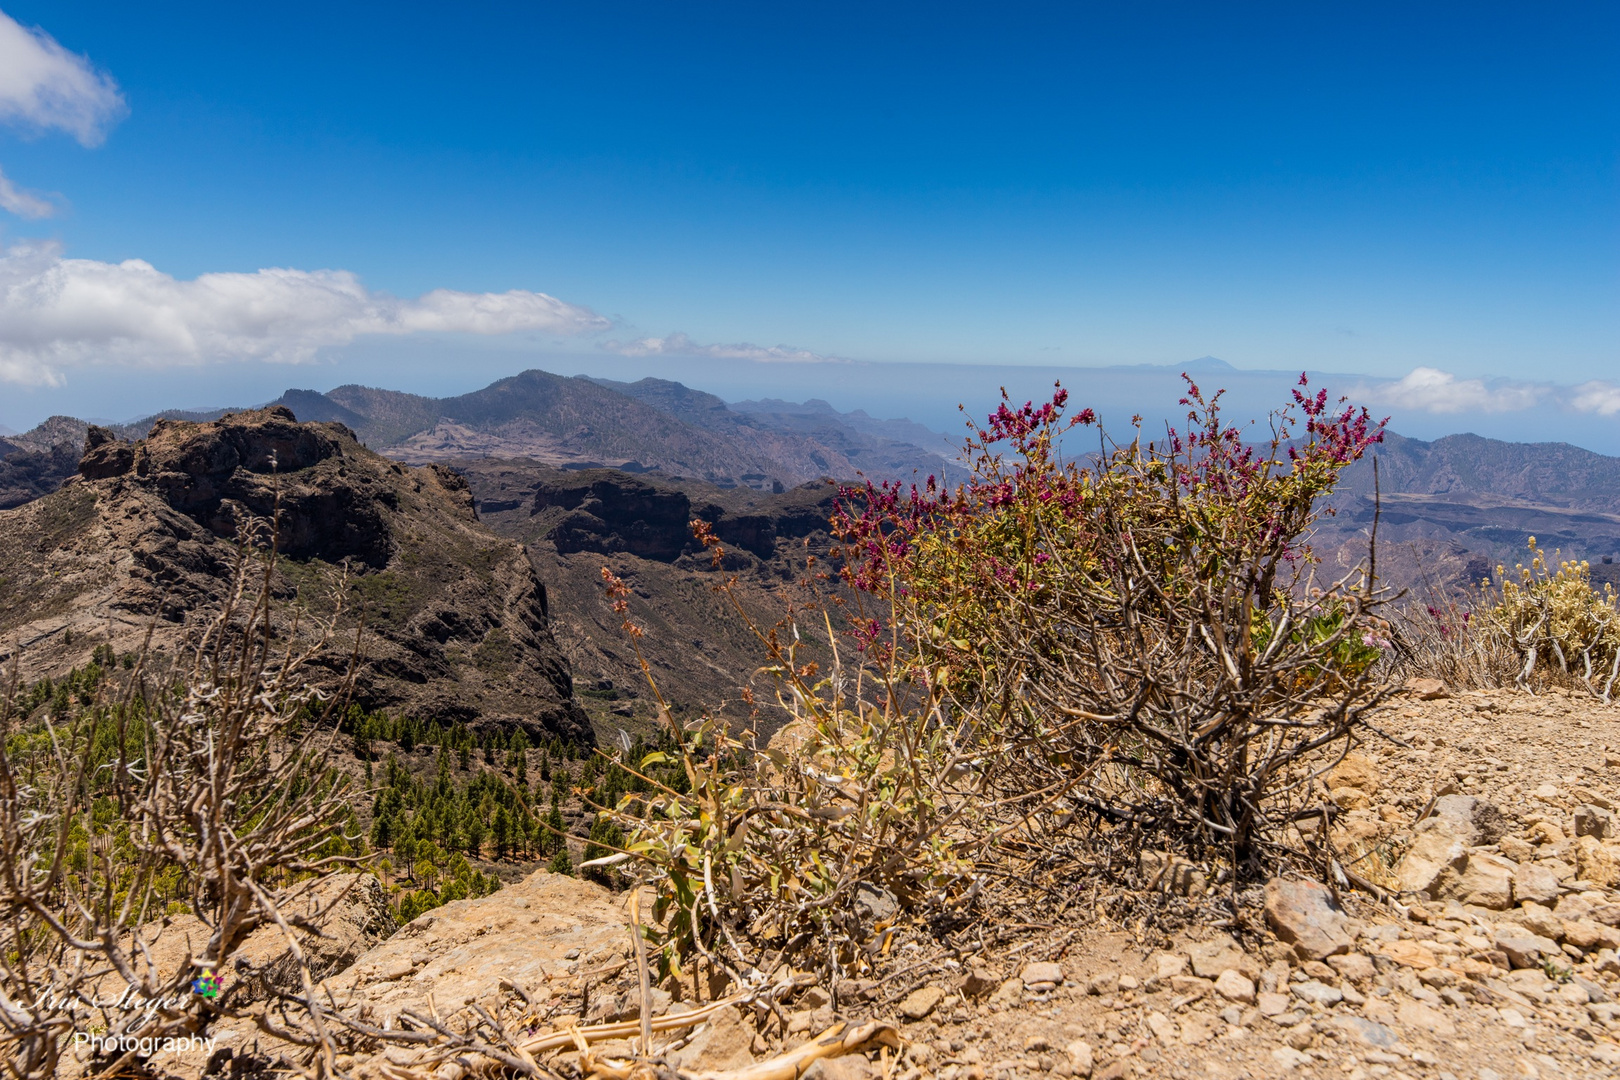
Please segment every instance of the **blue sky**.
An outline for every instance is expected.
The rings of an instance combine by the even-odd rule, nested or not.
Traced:
[[[1620,303],[1620,9],[1610,5],[987,5],[126,4],[0,0],[0,10],[77,76],[31,97],[0,77],[0,168],[14,213],[0,212],[0,422],[19,428],[55,411],[124,416],[161,405],[262,400],[290,384],[325,387],[352,380],[444,393],[522,368],[667,372],[732,397],[755,385],[813,383],[822,359],[1038,368],[1181,362],[1212,353],[1241,368],[1342,372],[1381,387],[1407,430],[1545,428],[1620,453]],[[826,383],[861,384],[863,365],[826,365]]]

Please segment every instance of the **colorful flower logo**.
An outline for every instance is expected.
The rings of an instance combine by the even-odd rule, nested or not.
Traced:
[[[191,987],[193,992],[209,1000],[213,1000],[218,996],[220,989],[220,979],[214,973],[211,968],[205,968],[200,976],[192,981]]]

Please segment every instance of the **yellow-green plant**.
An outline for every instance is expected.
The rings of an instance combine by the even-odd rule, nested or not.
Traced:
[[[1532,673],[1540,663],[1556,663],[1565,674],[1576,664],[1578,675],[1590,689],[1608,701],[1620,670],[1620,611],[1612,586],[1598,590],[1592,585],[1589,563],[1558,559],[1556,552],[1550,561],[1533,536],[1528,541],[1530,565],[1517,564],[1515,576],[1498,566],[1500,601],[1487,612],[1491,625],[1509,638],[1524,659],[1516,678],[1519,686],[1528,690]],[[1595,679],[1603,679],[1600,691]]]
[[[789,718],[788,737],[772,747],[735,737],[712,718],[681,726],[665,705],[663,715],[675,737],[675,749],[650,753],[631,767],[648,790],[627,792],[607,813],[626,834],[624,851],[596,862],[620,864],[632,858],[656,894],[656,928],[649,928],[664,976],[695,964],[747,986],[770,974],[768,956],[791,957],[797,966],[821,968],[835,987],[839,978],[865,969],[893,917],[875,915],[885,904],[945,906],[972,887],[974,855],[988,840],[975,826],[975,793],[952,785],[966,774],[947,725],[928,721],[939,700],[886,672],[842,667],[834,639],[830,671],[800,661],[800,631],[793,625],[784,632],[759,632],[772,662],[760,672],[776,681],[778,705]],[[604,568],[603,575],[620,614],[626,613],[624,585]],[[656,778],[659,770],[675,763],[685,775],[684,790]],[[625,619],[632,644],[641,631]],[[693,522],[700,535],[713,546],[701,522]]]

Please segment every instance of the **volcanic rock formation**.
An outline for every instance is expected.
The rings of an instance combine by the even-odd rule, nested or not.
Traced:
[[[520,544],[494,536],[480,525],[466,481],[445,467],[407,468],[368,452],[341,423],[300,423],[286,407],[273,407],[204,423],[160,420],[140,443],[122,442],[106,429],[90,427],[78,475],[53,494],[0,514],[0,659],[18,654],[26,678],[52,674],[84,661],[102,643],[121,653],[136,648],[150,625],[157,648],[174,653],[225,599],[241,537],[266,544],[271,519],[280,560],[275,588],[281,598],[318,614],[334,610],[334,590],[344,594],[347,624],[362,621],[355,692],[362,707],[406,710],[422,719],[520,726],[575,738],[589,737],[584,715],[573,698],[572,678],[547,626],[545,592]],[[348,662],[348,644],[329,660],[334,677]]]

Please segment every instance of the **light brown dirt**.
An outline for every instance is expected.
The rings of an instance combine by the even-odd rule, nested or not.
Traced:
[[[884,981],[806,987],[784,998],[779,1016],[760,1009],[716,1018],[714,1029],[661,1037],[660,1053],[684,1070],[733,1066],[744,1051],[762,1059],[797,1046],[838,1019],[892,1021],[906,1038],[902,1052],[817,1066],[817,1074],[895,1080],[1011,1080],[1039,1076],[1210,1078],[1306,1077],[1351,1080],[1534,1080],[1620,1076],[1620,928],[1620,879],[1592,880],[1608,863],[1580,856],[1580,845],[1620,856],[1620,843],[1575,838],[1576,809],[1620,801],[1619,712],[1589,698],[1493,693],[1393,703],[1376,724],[1404,745],[1375,737],[1332,779],[1335,800],[1350,807],[1334,829],[1342,850],[1367,852],[1356,866],[1374,880],[1393,877],[1430,801],[1452,789],[1490,799],[1502,812],[1502,838],[1469,852],[1482,866],[1539,867],[1552,873],[1557,906],[1483,906],[1453,880],[1436,896],[1406,895],[1384,902],[1364,893],[1343,894],[1351,952],[1309,963],[1251,919],[1239,928],[1197,924],[1169,938],[1141,925],[1119,926],[1092,914],[1058,928],[989,928],[981,951],[947,959],[929,951],[921,928],[900,935]],[[528,1037],[575,1021],[598,1022],[635,1016],[639,1008],[623,895],[541,872],[490,897],[447,905],[419,918],[327,982],[338,998],[377,1022],[391,1021],[403,1006],[452,1011],[476,1002]],[[1565,939],[1553,952],[1518,968],[1499,941],[1549,931]],[[657,989],[654,1013],[691,1007]],[[238,1022],[236,1048],[250,1051],[254,1037]],[[257,1061],[272,1061],[281,1050],[260,1040]],[[566,1076],[579,1059],[565,1055],[550,1062]]]

